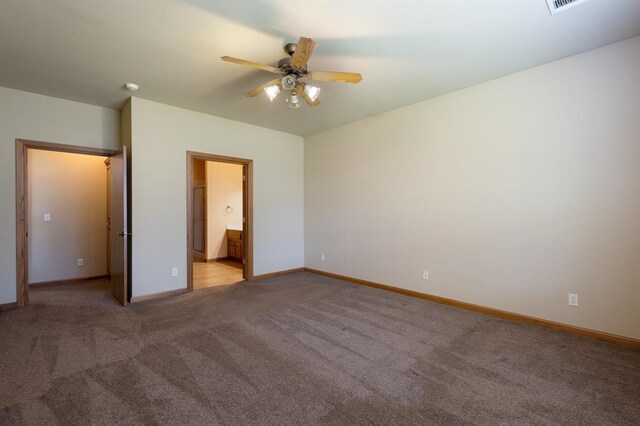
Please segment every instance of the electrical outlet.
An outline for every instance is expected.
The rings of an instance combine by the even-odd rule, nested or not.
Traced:
[[[429,280],[429,271],[425,270],[423,270],[423,277],[422,275],[423,280]]]
[[[571,306],[579,306],[578,296],[577,294],[569,293],[568,296],[568,304]]]
[[[178,268],[174,267],[171,272],[172,276],[178,276]]]
[[[84,259],[82,258],[78,258],[77,261],[77,266],[81,266],[80,267],[84,266]]]
[[[323,253],[321,256],[321,261],[325,262],[323,261],[325,261],[325,256]]]
[[[44,222],[50,222],[51,220],[51,214],[49,213],[44,213],[43,218]]]

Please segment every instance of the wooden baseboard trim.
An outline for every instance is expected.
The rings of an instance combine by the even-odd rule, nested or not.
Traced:
[[[254,276],[252,280],[256,280],[273,277],[291,274],[293,273],[306,271],[305,270],[305,268],[301,267],[302,268],[297,268],[286,270],[280,271]]]
[[[524,315],[451,299],[388,285],[323,271],[309,268],[304,268],[305,271],[316,274],[371,287],[385,290],[438,303],[482,313],[509,320],[536,325],[537,326],[596,339],[606,341],[615,344],[630,347],[636,349],[640,349],[640,340],[613,334],[566,324]]]
[[[98,276],[93,276],[81,278],[77,278],[58,280],[38,282],[29,284],[29,288],[47,287],[50,286],[66,284],[76,284],[83,283],[87,281],[97,280],[102,279],[108,279],[111,277],[108,275],[96,275]]]
[[[151,294],[147,295],[139,296],[132,297],[130,303],[136,303],[143,302],[160,299],[175,296],[189,292],[185,287],[184,289],[179,289],[161,292]]]
[[[8,303],[0,304],[0,312],[5,311],[16,309],[18,306],[17,302],[10,302],[12,303]]]

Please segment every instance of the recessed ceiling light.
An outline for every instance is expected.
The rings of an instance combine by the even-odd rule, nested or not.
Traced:
[[[125,83],[125,88],[130,91],[136,91],[140,88],[139,87],[137,84],[133,83]]]

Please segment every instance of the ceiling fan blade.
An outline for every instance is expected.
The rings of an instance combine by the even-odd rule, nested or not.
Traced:
[[[291,59],[290,66],[297,68],[304,68],[312,54],[316,44],[313,40],[309,38],[301,37],[298,42],[296,49]]]
[[[346,83],[357,83],[361,81],[362,77],[360,73],[338,72],[318,71],[308,72],[307,77],[310,79],[320,81],[330,81]]]
[[[298,83],[296,87],[296,90],[307,104],[310,107],[314,107],[320,104],[320,102],[317,98],[314,102],[304,90],[305,86],[304,84]]]
[[[263,70],[274,73],[279,73],[281,72],[279,68],[267,65],[260,64],[253,62],[235,58],[227,56],[224,56],[220,58],[224,61],[255,68]]]
[[[263,92],[265,88],[274,85],[279,85],[280,81],[280,79],[275,79],[273,80],[253,89],[245,94],[246,97],[254,97],[258,95]]]

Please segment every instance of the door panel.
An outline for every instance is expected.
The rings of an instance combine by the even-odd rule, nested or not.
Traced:
[[[117,300],[125,307],[128,302],[128,279],[127,281],[128,267],[127,263],[128,255],[127,240],[130,236],[127,227],[127,193],[126,188],[127,184],[126,173],[126,147],[123,147],[122,152],[111,157],[111,165],[110,169],[111,187],[110,199],[111,211],[111,233],[110,237],[111,241],[111,279],[112,293]]]

